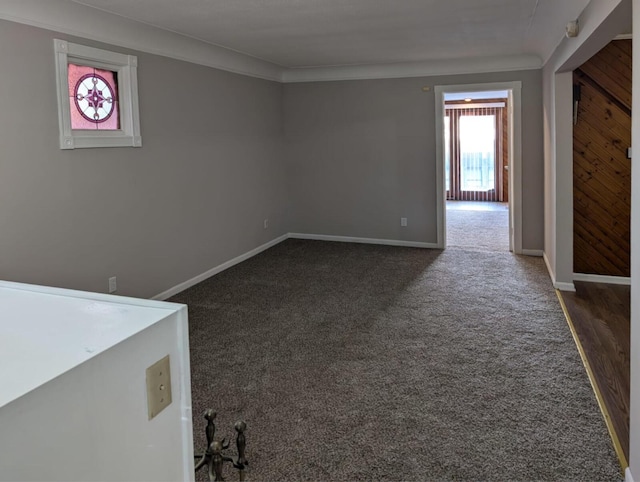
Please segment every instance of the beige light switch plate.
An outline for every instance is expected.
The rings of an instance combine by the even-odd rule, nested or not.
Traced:
[[[146,370],[147,399],[148,405],[148,414],[149,420],[153,419],[157,415],[172,402],[170,367],[170,358],[168,354],[167,356],[155,363]]]

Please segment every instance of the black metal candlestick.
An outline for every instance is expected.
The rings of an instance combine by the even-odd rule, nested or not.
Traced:
[[[229,447],[229,442],[224,439],[221,441],[214,440],[216,428],[214,421],[217,415],[213,410],[210,409],[205,412],[204,417],[207,421],[207,425],[205,431],[207,442],[207,448],[203,454],[194,455],[194,459],[199,460],[195,466],[195,473],[206,465],[208,469],[209,482],[215,482],[224,481],[223,472],[223,467],[225,462],[231,462],[234,468],[238,469],[239,475],[239,480],[244,482],[245,471],[249,463],[245,457],[246,441],[244,433],[246,429],[246,423],[243,421],[238,421],[234,426],[237,433],[236,440],[237,456],[227,456],[222,453]]]

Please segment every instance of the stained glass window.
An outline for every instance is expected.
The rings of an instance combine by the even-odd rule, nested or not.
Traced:
[[[56,61],[59,125],[60,136],[59,141],[61,149],[117,147],[141,147],[140,118],[138,105],[137,60],[136,56],[85,46],[54,38]]]
[[[71,125],[71,129],[94,130],[118,130],[120,126],[117,80],[117,72],[68,63],[68,79]]]

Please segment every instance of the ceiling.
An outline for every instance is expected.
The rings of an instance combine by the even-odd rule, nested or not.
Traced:
[[[545,61],[562,39],[567,22],[577,18],[590,0],[179,0],[73,0],[73,1],[214,44],[288,68],[383,64],[507,56],[534,55]]]

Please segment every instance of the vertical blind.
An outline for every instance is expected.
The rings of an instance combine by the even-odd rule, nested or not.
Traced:
[[[497,201],[502,202],[506,200],[505,183],[507,173],[504,168],[505,164],[506,120],[506,109],[503,103],[501,107],[489,106],[467,107],[462,104],[445,106],[445,136],[447,199],[463,201]]]

